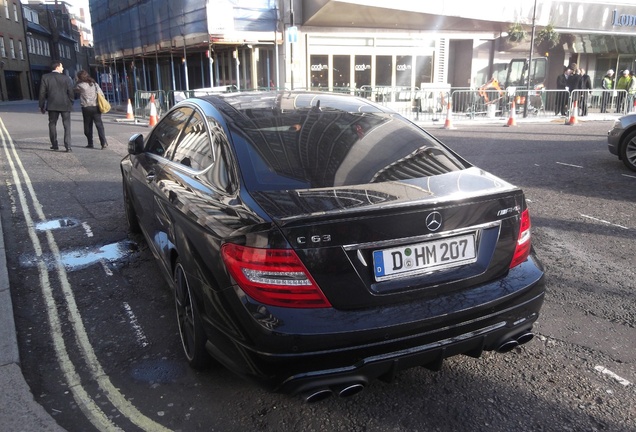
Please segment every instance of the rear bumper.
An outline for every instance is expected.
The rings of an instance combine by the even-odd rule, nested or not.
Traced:
[[[397,372],[421,365],[433,370],[440,370],[444,359],[457,355],[464,354],[477,358],[485,351],[495,350],[505,342],[516,339],[530,332],[533,324],[538,317],[538,312],[543,302],[544,294],[542,293],[525,303],[508,310],[484,318],[478,322],[464,323],[443,333],[454,333],[461,329],[471,330],[431,342],[358,358],[354,350],[350,353],[352,361],[339,367],[329,368],[318,368],[313,370],[288,376],[276,390],[285,393],[293,394],[313,392],[317,389],[326,388],[333,389],[336,393],[341,388],[357,384],[364,386],[372,380],[378,378],[389,382]],[[311,363],[315,366],[323,364],[326,359],[314,359]],[[516,323],[507,319],[506,315],[518,317]]]
[[[397,306],[395,314],[386,308],[370,311],[342,311],[329,315],[333,310],[317,310],[300,323],[292,323],[292,316],[269,315],[265,321],[273,325],[266,332],[250,330],[251,336],[241,341],[234,339],[229,343],[236,349],[232,357],[240,359],[240,364],[225,364],[232,370],[257,381],[272,390],[291,394],[312,392],[318,389],[333,389],[356,385],[363,386],[375,378],[390,380],[396,372],[416,366],[438,369],[445,358],[461,354],[479,357],[483,351],[495,350],[504,343],[530,331],[539,314],[544,298],[544,273],[541,265],[532,254],[527,261],[511,271],[509,275],[501,280],[446,298],[430,300],[435,306],[414,302]]]

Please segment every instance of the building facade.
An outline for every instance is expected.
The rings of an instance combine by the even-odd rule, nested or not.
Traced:
[[[25,31],[20,0],[0,0],[0,100],[18,100],[31,97],[29,65],[25,44]]]
[[[128,97],[138,90],[188,90],[201,87],[234,86],[242,90],[267,87],[292,88],[314,88],[334,90],[388,87],[415,88],[430,85],[445,85],[457,88],[479,86],[497,74],[514,58],[526,58],[530,55],[548,57],[550,66],[546,87],[551,88],[564,65],[575,62],[588,71],[597,86],[607,69],[636,69],[636,5],[631,1],[510,0],[494,9],[480,3],[460,0],[431,2],[360,0],[206,0],[92,0],[90,4],[97,62]],[[553,44],[539,43],[552,35]]]

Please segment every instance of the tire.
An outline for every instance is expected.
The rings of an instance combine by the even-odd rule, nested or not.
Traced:
[[[123,181],[123,190],[124,206],[125,214],[128,225],[129,231],[136,234],[140,233],[141,229],[139,223],[129,191],[125,181]]]
[[[633,171],[636,171],[636,130],[627,136],[623,141],[620,150],[620,155],[621,159],[626,167]]]
[[[205,347],[206,339],[200,315],[192,294],[190,286],[188,282],[186,273],[180,260],[177,260],[174,273],[174,294],[177,320],[183,349],[189,364],[193,369],[204,369],[210,366],[212,360]]]

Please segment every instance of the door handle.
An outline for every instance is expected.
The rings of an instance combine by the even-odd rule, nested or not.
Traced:
[[[154,171],[151,171],[146,174],[146,180],[149,184],[151,182],[155,179],[155,175]]]

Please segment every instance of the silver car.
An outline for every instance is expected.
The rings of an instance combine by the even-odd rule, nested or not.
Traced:
[[[612,128],[608,133],[608,148],[611,153],[618,156],[619,160],[622,160],[626,167],[636,172],[636,113],[632,113],[624,116],[616,120]]]

